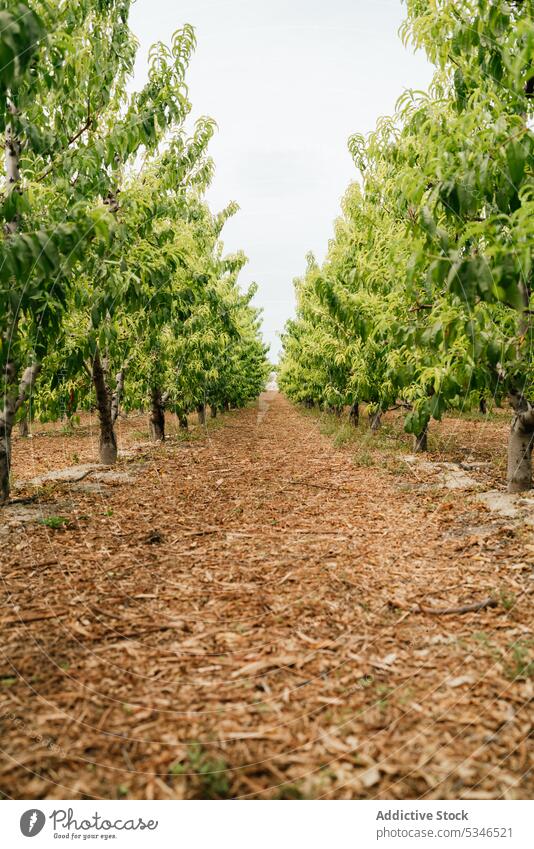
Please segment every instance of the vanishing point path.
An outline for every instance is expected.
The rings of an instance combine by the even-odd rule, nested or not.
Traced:
[[[181,798],[185,797],[316,798],[526,798],[532,795],[532,680],[524,669],[532,554],[505,521],[496,521],[472,498],[422,484],[414,474],[355,462],[351,446],[339,449],[320,431],[317,417],[295,409],[281,395],[265,392],[257,406],[229,414],[188,442],[172,436],[162,448],[139,447],[120,461],[114,483],[57,484],[43,491],[42,500],[72,519],[63,529],[12,519],[3,530],[6,556],[1,568],[3,634],[0,698],[1,745],[0,788],[7,798]],[[419,608],[444,609],[480,601],[490,596],[498,600],[497,606],[470,613],[435,615]]]

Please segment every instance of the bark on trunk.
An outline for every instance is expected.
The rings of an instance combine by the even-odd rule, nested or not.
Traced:
[[[11,442],[12,430],[18,402],[18,406],[23,403],[24,399],[20,400],[20,387],[18,400],[13,390],[17,377],[17,365],[13,362],[7,361],[2,379],[3,408],[0,414],[0,503],[4,503],[9,498],[10,488]],[[7,197],[15,190],[20,181],[20,172],[19,163],[21,148],[19,140],[15,137],[11,125],[7,124],[5,135],[5,151],[6,193]],[[4,224],[4,231],[7,237],[12,235],[18,230],[18,217]],[[16,110],[14,104],[9,100],[8,105],[8,111],[14,114]],[[8,339],[7,334],[2,340],[5,345]]]
[[[524,412],[517,410],[513,418],[510,433],[508,447],[508,468],[507,473],[508,491],[512,493],[528,490],[532,488],[532,469],[531,458],[534,439],[534,409],[528,409]]]
[[[428,428],[427,424],[424,429],[419,434],[415,435],[414,440],[414,451],[417,453],[421,452],[425,452],[428,450],[427,446]]]
[[[381,425],[381,411],[373,414],[369,414],[370,428],[372,432],[376,432],[380,429]]]
[[[150,435],[153,442],[163,442],[165,439],[165,410],[161,390],[157,387],[153,387],[151,393],[151,402],[152,404],[149,422]]]
[[[11,428],[3,417],[0,421],[0,503],[4,503],[8,500],[10,492],[10,474],[11,452]]]
[[[210,415],[212,419],[216,418],[218,414],[218,411],[216,406],[212,405],[210,407]]]
[[[21,143],[14,134],[11,125],[7,124],[5,138],[5,160],[6,182],[6,194],[8,195],[17,190],[20,182],[20,165]],[[5,223],[5,232],[7,236],[12,235],[17,232],[19,221],[17,216],[13,220]],[[15,113],[16,109],[11,102],[8,107],[11,113]]]
[[[100,463],[107,465],[114,465],[117,458],[117,445],[112,416],[112,397],[106,382],[105,375],[98,350],[97,349],[93,361],[93,382],[95,389],[100,425],[100,439],[99,443]]]
[[[16,413],[26,400],[40,370],[40,364],[35,364],[25,370],[18,388],[18,392],[12,387],[16,380],[16,369],[14,363],[8,363],[4,375],[3,388],[4,394],[3,407],[0,413],[0,505],[9,499],[10,486],[11,444],[12,430]]]
[[[206,409],[204,404],[197,405],[198,422],[200,425],[204,425],[206,421]]]
[[[113,425],[114,425],[119,415],[120,405],[124,390],[124,370],[122,369],[116,374],[116,384],[115,389],[111,397],[111,417]]]
[[[481,397],[479,401],[479,411],[482,415],[486,415],[487,413],[487,406],[485,398]]]
[[[350,409],[349,414],[349,423],[356,427],[359,423],[359,406],[358,402],[354,402]]]
[[[27,415],[26,412],[22,417],[19,422],[19,436],[23,438],[28,437],[29,431]]]

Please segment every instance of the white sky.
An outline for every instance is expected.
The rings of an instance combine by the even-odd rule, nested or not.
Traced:
[[[135,81],[136,88],[145,83],[148,47],[157,39],[169,43],[172,32],[186,22],[194,25],[199,43],[187,77],[195,118],[205,114],[216,119],[219,129],[210,147],[217,171],[208,198],[214,212],[236,199],[242,210],[228,222],[223,233],[226,252],[243,249],[251,260],[242,273],[242,285],[255,279],[260,288],[255,302],[264,309],[264,336],[276,358],[280,345],[277,336],[294,310],[292,279],[304,271],[306,251],[312,250],[322,260],[342,196],[356,172],[346,145],[351,133],[372,131],[378,117],[392,112],[396,100],[405,88],[427,88],[432,70],[423,55],[404,48],[397,33],[406,9],[399,0],[177,0],[135,0],[130,23],[140,42]]]

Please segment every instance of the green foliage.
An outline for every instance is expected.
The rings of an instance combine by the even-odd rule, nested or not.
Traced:
[[[72,426],[76,410],[92,405],[92,363],[99,355],[107,377],[122,369],[127,377],[124,405],[143,406],[154,387],[159,387],[177,410],[185,413],[201,401],[218,405],[245,403],[262,389],[267,375],[266,353],[259,334],[259,312],[250,304],[255,290],[242,294],[237,283],[245,255],[224,256],[220,236],[224,223],[237,209],[235,203],[213,215],[202,198],[214,171],[207,149],[216,127],[211,118],[200,118],[189,135],[183,126],[191,110],[185,78],[197,38],[188,23],[173,34],[170,46],[158,43],[150,50],[148,82],[141,91],[129,93],[128,81],[133,69],[137,43],[127,24],[131,0],[80,0],[76,3],[53,3],[43,0],[4,4],[0,1],[3,40],[0,49],[1,122],[12,176],[0,198],[0,368],[3,380],[4,411],[0,415],[7,437],[24,394],[19,395],[19,382],[28,364],[39,363],[40,381],[32,400],[32,413],[43,419],[65,416]]]
[[[520,640],[511,645],[511,660],[507,661],[506,666],[506,672],[509,678],[513,680],[520,679],[526,679],[534,677],[534,658],[533,649],[534,643],[530,640]]]
[[[62,516],[54,516],[56,515],[43,518],[40,522],[41,524],[48,528],[56,530],[64,528],[69,522],[69,518]]]
[[[534,107],[534,22],[532,1],[514,4],[508,2],[407,0],[408,18],[402,36],[425,48],[438,69],[428,93],[406,91],[398,101],[394,117],[380,119],[373,134],[352,136],[349,146],[362,179],[348,188],[325,262],[320,268],[311,257],[305,275],[296,281],[297,317],[285,326],[279,385],[293,400],[339,406],[364,401],[375,411],[385,411],[400,401],[406,405],[405,431],[418,435],[432,418],[439,420],[446,411],[469,409],[483,397],[502,399],[507,392],[528,393],[533,383],[531,310],[532,256],[534,241],[534,136],[531,129]]]
[[[172,765],[168,772],[174,776],[185,776],[196,785],[196,797],[203,799],[222,799],[229,798],[230,792],[230,784],[228,776],[228,765],[223,758],[211,757],[199,743],[189,745],[187,757],[183,760]]]

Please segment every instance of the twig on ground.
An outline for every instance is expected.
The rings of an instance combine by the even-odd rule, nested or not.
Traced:
[[[482,601],[456,607],[444,608],[437,608],[427,607],[419,604],[413,608],[414,612],[420,612],[432,615],[444,615],[463,614],[471,612],[477,612],[489,608],[494,608],[498,606],[497,601],[490,597]]]

